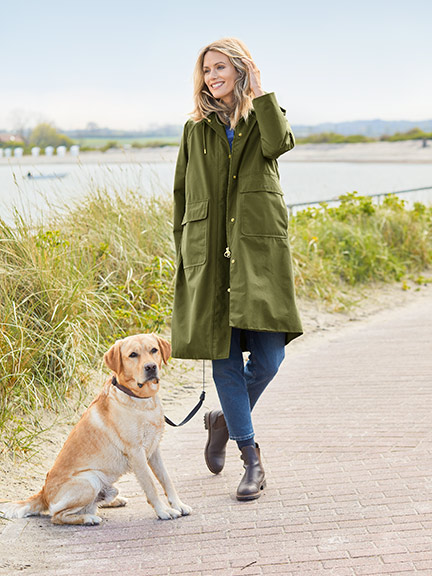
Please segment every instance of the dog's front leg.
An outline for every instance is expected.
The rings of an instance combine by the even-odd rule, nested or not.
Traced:
[[[149,459],[149,463],[152,470],[164,489],[166,495],[171,506],[183,515],[188,515],[192,512],[192,508],[181,501],[178,495],[170,477],[165,467],[161,456],[159,447],[158,446]]]
[[[147,462],[146,454],[141,450],[132,454],[130,459],[132,466],[132,468],[138,480],[146,495],[148,501],[153,507],[158,517],[163,520],[167,520],[177,518],[182,515],[178,509],[168,507],[159,495],[152,477],[152,472]]]

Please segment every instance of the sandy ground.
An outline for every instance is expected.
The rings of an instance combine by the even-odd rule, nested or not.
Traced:
[[[6,454],[0,455],[0,501],[27,497],[42,487],[46,473],[52,465],[56,456],[73,426],[78,420],[85,408],[82,404],[78,408],[75,403],[69,409],[65,408],[57,415],[47,412],[40,414],[41,425],[47,429],[38,436],[35,452],[30,456],[10,455]],[[348,312],[342,313],[330,312],[315,301],[299,301],[303,321],[305,334],[290,345],[290,349],[307,346],[313,338],[325,338],[332,336],[349,322],[367,321],[375,314],[385,309],[402,306],[418,298],[430,298],[432,293],[431,283],[420,286],[412,283],[408,289],[403,290],[401,285],[381,285],[358,292],[356,305]],[[172,360],[162,375],[162,390],[161,394],[166,414],[175,422],[180,422],[197,402],[202,388],[202,361]],[[97,377],[83,404],[88,405],[97,393],[103,381],[103,377]],[[211,362],[206,362],[206,379],[208,388],[213,387],[211,376]],[[423,275],[427,278],[432,277],[430,272]],[[202,418],[203,410],[195,417]]]
[[[422,147],[422,141],[403,141],[401,142],[380,142],[349,144],[305,144],[296,146],[293,150],[281,157],[280,161],[301,162],[369,162],[408,163],[432,163],[432,143],[428,143],[427,147]],[[130,162],[143,163],[175,162],[177,156],[178,148],[173,146],[159,148],[133,149],[122,151],[115,150],[104,152],[83,152],[77,158],[67,153],[65,156],[40,156],[36,158],[29,156],[18,158],[0,158],[0,165],[43,165],[73,163],[92,164],[115,163],[126,163]]]

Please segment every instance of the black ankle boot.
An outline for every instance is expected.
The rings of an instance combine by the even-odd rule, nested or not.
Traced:
[[[204,453],[207,466],[212,473],[217,474],[221,472],[225,464],[226,446],[229,438],[229,434],[223,413],[221,410],[213,410],[206,413],[204,419],[205,429],[208,430],[208,439],[206,444]]]
[[[258,499],[261,495],[261,491],[265,488],[266,482],[264,469],[263,469],[260,457],[260,450],[258,444],[253,445],[246,446],[241,449],[241,458],[244,462],[245,473],[237,489],[237,499],[242,501]]]

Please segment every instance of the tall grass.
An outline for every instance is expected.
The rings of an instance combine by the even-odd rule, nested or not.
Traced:
[[[0,429],[4,431],[2,435],[3,449],[27,444],[27,436],[23,422],[36,416],[40,407],[55,408],[87,383],[91,371],[100,361],[103,351],[117,339],[133,332],[158,331],[170,316],[172,298],[174,265],[170,223],[172,205],[165,199],[143,198],[131,191],[124,195],[93,192],[79,205],[72,207],[50,224],[45,226],[29,224],[16,211],[14,224],[10,226],[0,220]],[[34,428],[38,422],[32,421],[30,428]]]
[[[116,339],[131,333],[162,330],[170,321],[173,294],[174,262],[171,217],[171,200],[166,198],[145,198],[131,191],[114,194],[102,190],[89,193],[80,203],[52,216],[51,222],[36,224],[25,219],[16,211],[13,226],[0,220],[0,450],[31,450],[33,435],[39,431],[37,417],[40,408],[56,409],[83,390],[106,349]],[[370,198],[358,197],[355,193],[342,196],[340,206],[334,208],[324,205],[299,212],[291,218],[290,229],[297,290],[300,297],[318,298],[337,308],[347,307],[352,287],[372,281],[392,281],[402,279],[405,274],[422,272],[432,261],[432,209],[419,204],[410,209],[399,198],[389,197],[380,205],[373,204]]]

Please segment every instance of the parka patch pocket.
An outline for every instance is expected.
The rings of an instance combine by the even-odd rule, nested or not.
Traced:
[[[202,265],[206,262],[207,256],[208,220],[208,200],[196,202],[189,202],[186,206],[185,213],[182,222],[183,229],[181,243],[181,253],[183,261],[183,265],[184,269],[194,266]]]
[[[241,212],[242,218],[241,233],[246,236],[254,236],[273,237],[288,238],[288,214],[283,195],[279,192],[267,190],[261,191],[249,191],[241,193]]]

